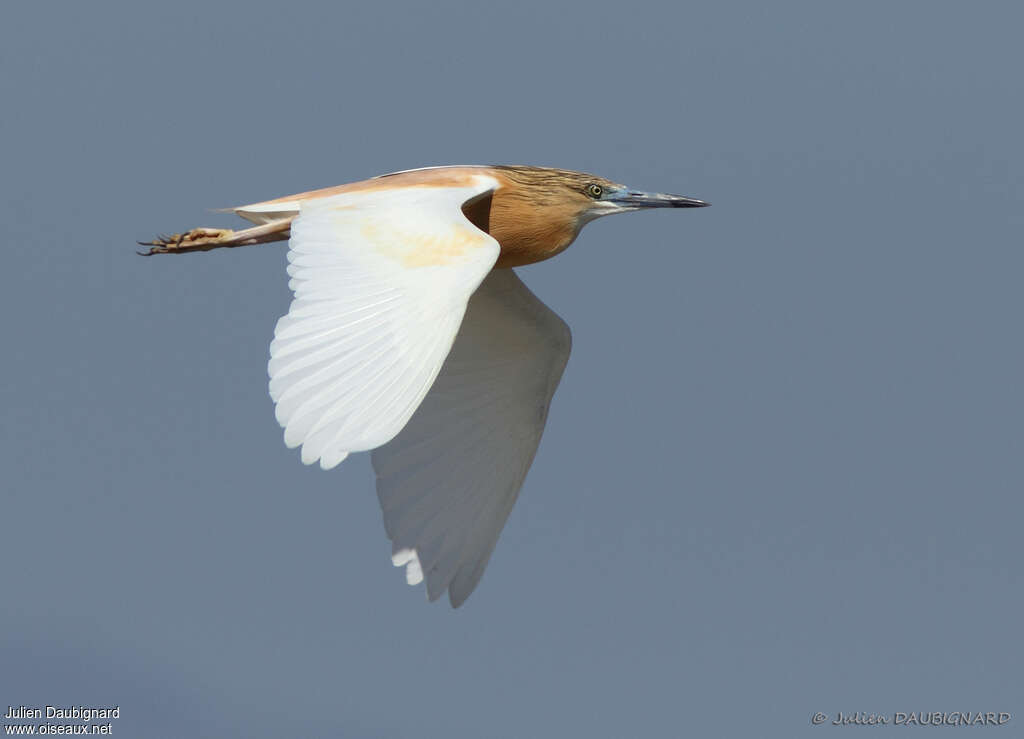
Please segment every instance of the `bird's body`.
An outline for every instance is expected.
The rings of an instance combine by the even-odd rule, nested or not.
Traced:
[[[227,209],[258,226],[276,226],[267,239],[260,233],[250,241],[244,237],[247,231],[235,232],[218,229],[199,229],[146,245],[155,247],[150,253],[173,253],[284,240],[290,237],[290,222],[298,215],[303,204],[343,195],[383,193],[393,190],[468,187],[476,178],[487,177],[494,180],[494,189],[485,196],[463,206],[462,211],[469,221],[499,242],[500,252],[495,268],[513,267],[538,262],[553,257],[570,246],[584,225],[591,220],[616,210],[593,213],[594,200],[584,189],[593,184],[609,192],[626,188],[596,175],[545,167],[495,165],[463,165],[431,167],[401,171],[350,183],[300,193]],[[675,199],[628,206],[619,206],[617,210],[631,210],[643,207],[701,207],[705,202],[674,196],[659,196]]]
[[[501,268],[525,265],[547,259],[563,251],[572,243],[587,220],[583,206],[593,201],[581,190],[588,183],[607,188],[617,187],[614,183],[596,176],[556,169],[535,167],[470,165],[421,168],[384,175],[361,181],[296,194],[231,209],[236,214],[256,224],[265,224],[297,216],[302,204],[346,194],[384,192],[396,189],[465,187],[481,176],[494,178],[496,188],[486,196],[461,208],[469,221],[498,240],[501,249],[496,267]],[[579,187],[578,197],[567,196],[572,187]]]
[[[586,222],[607,214],[654,207],[700,207],[707,203],[679,196],[633,191],[599,176],[559,169],[518,166],[456,166],[411,170],[229,209],[256,225],[240,231],[202,228],[149,243],[149,254],[201,251],[289,239],[288,268],[294,299],[287,314],[278,321],[270,348],[270,392],[288,447],[302,447],[302,461],[330,469],[352,452],[376,449],[391,441],[405,427],[435,381],[456,336],[471,296],[492,269],[544,261],[568,248]]]

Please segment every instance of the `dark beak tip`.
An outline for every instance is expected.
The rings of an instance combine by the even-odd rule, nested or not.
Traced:
[[[674,204],[676,207],[697,208],[707,207],[711,205],[710,202],[689,198],[685,198]]]

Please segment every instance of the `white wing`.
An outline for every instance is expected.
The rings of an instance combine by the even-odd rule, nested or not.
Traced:
[[[288,257],[294,299],[287,314],[278,321],[270,348],[270,392],[288,447],[302,446],[302,461],[308,465],[318,460],[325,470],[337,465],[351,452],[371,449],[386,443],[402,429],[427,393],[453,343],[469,298],[496,261],[500,249],[496,241],[467,220],[460,207],[499,186],[490,176],[468,177],[466,187],[409,187],[348,193],[303,203],[291,229]]]
[[[572,338],[568,326],[525,287],[512,270],[497,270],[488,275],[469,303],[465,319],[441,373],[417,412],[396,439],[374,451],[372,457],[386,530],[393,544],[393,563],[406,568],[406,579],[412,585],[426,578],[428,598],[435,600],[448,588],[451,604],[457,608],[476,587],[521,488],[540,441],[550,403],[569,356]]]

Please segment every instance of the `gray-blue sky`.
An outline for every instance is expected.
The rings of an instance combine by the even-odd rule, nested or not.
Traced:
[[[120,735],[567,736],[804,736],[837,730],[809,725],[813,711],[1011,711],[1020,724],[1024,455],[1024,350],[1020,341],[1024,149],[1018,5],[949,3],[589,4],[160,4],[16,5],[0,25],[2,306],[5,319],[0,456],[5,574],[0,620],[0,700],[5,704],[121,703]],[[591,224],[566,255],[520,272],[526,284],[573,328],[573,348],[535,464],[480,586],[462,610],[428,604],[391,566],[366,454],[329,473],[305,468],[282,443],[266,390],[265,361],[273,323],[289,303],[281,246],[147,260],[132,256],[133,239],[230,219],[204,211],[414,166],[479,162],[530,163],[588,170],[637,187],[710,199],[712,209],[624,216]]]

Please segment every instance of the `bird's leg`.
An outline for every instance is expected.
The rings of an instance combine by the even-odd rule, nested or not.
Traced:
[[[251,245],[289,239],[291,222],[294,217],[288,217],[250,228],[237,231],[230,229],[222,229],[201,227],[182,233],[167,236],[161,235],[150,242],[137,242],[142,246],[151,247],[146,251],[139,251],[140,255],[147,256],[198,251],[207,251],[218,248],[226,248]]]

